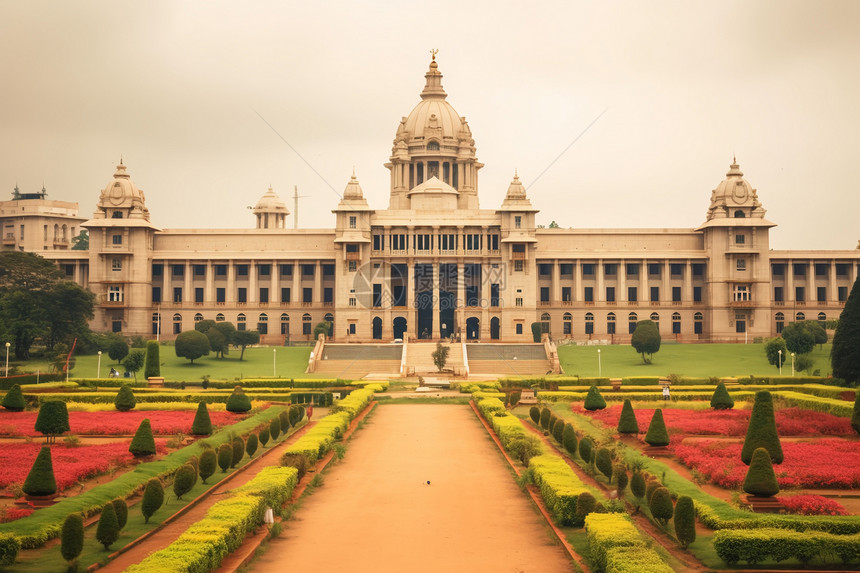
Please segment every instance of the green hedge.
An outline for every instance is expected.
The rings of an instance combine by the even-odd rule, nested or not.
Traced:
[[[665,562],[656,551],[645,546],[619,546],[611,547],[606,550],[606,573],[667,573],[673,570]]]
[[[204,402],[208,404],[219,403],[225,403],[232,393],[224,391],[216,392],[194,393],[174,392],[148,392],[135,394],[138,403],[155,402],[184,402],[195,403]],[[116,398],[116,392],[90,392],[86,393],[25,393],[24,397],[28,404],[34,407],[38,406],[47,401],[55,401],[112,404]],[[252,400],[289,402],[294,394],[289,392],[279,393],[275,390],[271,392],[250,392],[245,394]]]
[[[646,542],[627,515],[618,513],[591,513],[585,519],[585,526],[593,570],[598,573],[618,573],[624,571],[633,571],[655,573],[671,573],[672,569],[653,550],[646,546]]]
[[[114,388],[118,389],[124,385],[128,385],[134,388],[148,387],[148,381],[144,379],[136,380],[132,378],[73,378],[70,380],[75,382],[80,386],[86,388]]]
[[[743,560],[752,566],[769,558],[777,562],[794,558],[805,564],[815,558],[823,559],[834,554],[840,558],[843,564],[860,561],[860,534],[846,535],[837,535],[821,532],[804,532],[762,528],[750,531],[724,530],[715,532],[713,539],[714,548],[718,556],[730,566]]]
[[[467,393],[471,394],[475,392],[484,391],[494,391],[498,392],[501,388],[501,384],[500,381],[479,381],[475,382],[466,382],[460,383],[459,388],[460,393]]]
[[[39,383],[65,381],[65,374],[56,374],[42,373],[40,374],[33,374],[15,375],[0,379],[0,390],[8,390],[16,384],[23,385],[35,384]]]
[[[115,479],[76,496],[66,498],[54,505],[40,510],[32,515],[9,523],[0,524],[0,533],[6,532],[16,534],[23,548],[31,549],[39,547],[49,540],[58,536],[66,516],[75,512],[80,512],[87,516],[98,514],[105,503],[113,499],[127,497],[135,492],[143,489],[150,478],[162,479],[170,476],[193,455],[199,455],[202,446],[198,442],[169,454],[160,460],[139,464],[133,470],[119,476]],[[245,435],[278,415],[284,408],[271,407],[260,413],[220,430],[205,440],[210,446],[217,448],[221,443],[229,442],[233,435]]]
[[[290,498],[297,482],[297,469],[290,467],[266,467],[249,482],[233,491],[233,496],[215,504],[208,510],[204,518],[191,526],[166,548],[151,554],[141,562],[126,569],[127,572],[139,572],[182,571],[192,573],[207,573],[218,568],[225,557],[240,546],[246,534],[254,531],[262,522],[266,507],[280,508]]]
[[[812,396],[795,392],[789,392],[779,391],[773,393],[775,398],[790,407],[796,407],[821,412],[828,413],[837,416],[851,418],[853,410],[853,403],[839,399],[824,398],[816,396]]]
[[[331,406],[333,401],[333,394],[330,392],[294,392],[290,394],[290,401],[295,404],[312,404],[316,406]]]
[[[828,516],[824,515],[814,516],[763,514],[757,514],[735,509],[726,502],[712,498],[713,503],[706,504],[694,499],[694,503],[697,516],[702,524],[714,530],[744,530],[771,529],[792,530],[801,532],[806,531],[819,531],[839,535],[848,535],[860,533],[860,516]]]
[[[588,491],[564,459],[555,453],[551,453],[530,458],[529,465],[535,484],[540,491],[545,504],[556,522],[561,525],[573,525],[576,520],[576,502],[581,493]]]

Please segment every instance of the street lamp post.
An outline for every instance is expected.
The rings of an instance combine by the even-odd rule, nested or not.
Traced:
[[[102,351],[98,351],[97,374],[97,378],[100,378],[100,365],[102,353]]]
[[[792,365],[792,378],[795,374],[795,353],[793,352],[791,353]]]
[[[781,377],[782,373],[782,351],[780,348],[778,351],[778,360],[779,374]]]
[[[273,377],[276,377],[276,348],[273,348]]]
[[[602,372],[601,353],[601,349],[597,348],[598,362],[598,377],[602,377]]]
[[[8,379],[9,365],[9,351],[11,344],[8,342],[5,343],[6,351],[5,372],[5,377],[7,377]]]

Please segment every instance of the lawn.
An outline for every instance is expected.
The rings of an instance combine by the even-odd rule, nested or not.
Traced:
[[[652,364],[644,364],[641,356],[630,345],[584,346],[559,346],[559,359],[566,375],[618,377],[639,376],[666,376],[673,373],[684,376],[755,376],[778,375],[778,369],[767,362],[763,344],[664,344],[652,358]],[[814,370],[819,368],[822,375],[830,374],[830,344],[825,344],[822,348],[816,347],[811,355],[815,362]],[[783,367],[782,375],[791,375],[791,363],[789,359]],[[600,352],[600,375],[598,365],[598,348]]]

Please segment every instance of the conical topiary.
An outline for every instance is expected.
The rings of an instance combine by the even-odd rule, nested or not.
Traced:
[[[112,502],[108,502],[103,508],[101,514],[97,527],[96,538],[104,546],[105,550],[109,549],[110,545],[118,539],[119,535],[119,528],[116,513]]]
[[[47,446],[43,446],[38,454],[30,471],[27,476],[22,489],[25,494],[33,496],[46,496],[55,494],[57,491],[57,486],[54,474],[52,462],[51,449]]]
[[[654,491],[649,500],[649,508],[654,519],[658,521],[661,525],[665,525],[674,516],[674,508],[669,490],[665,487],[660,486]]]
[[[770,454],[766,448],[757,448],[754,452],[745,478],[743,484],[743,490],[752,495],[762,497],[770,497],[776,495],[779,491],[777,479],[774,472]]]
[[[616,479],[616,488],[619,498],[623,498],[624,491],[628,484],[629,479],[626,466],[622,463],[616,463],[613,467],[613,474]]]
[[[269,440],[269,427],[264,427],[259,431],[258,435],[258,439],[260,443],[261,447],[265,447]]]
[[[716,387],[716,388],[710,402],[710,406],[715,410],[732,409],[734,405],[734,401],[729,394],[724,383],[720,382]]]
[[[19,384],[14,384],[4,397],[0,405],[10,411],[19,412],[25,410],[26,404]]]
[[[34,429],[47,437],[46,443],[51,443],[55,442],[57,436],[70,430],[68,412],[66,403],[61,401],[51,401],[41,404],[39,409]]]
[[[212,425],[206,402],[201,401],[198,406],[191,428],[191,434],[196,435],[210,435],[212,432]]]
[[[600,393],[596,386],[592,385],[589,389],[586,397],[584,401],[584,408],[587,410],[592,411],[606,408],[606,402]]]
[[[566,422],[562,436],[562,444],[565,450],[573,456],[577,455],[578,440],[572,424]]]
[[[782,463],[784,457],[776,426],[771,393],[767,391],[760,391],[756,394],[747,432],[741,454],[741,460],[749,466],[754,451],[759,448],[765,448],[770,454],[772,462],[778,464]]]
[[[858,390],[855,396],[853,411],[851,421],[851,425],[855,432],[855,433],[860,434],[860,390]]]
[[[128,507],[127,503],[125,499],[118,498],[112,501],[117,518],[118,528],[121,530],[126,526],[128,515]]]
[[[146,355],[144,373],[145,378],[156,377],[160,377],[160,350],[158,342],[151,340],[147,342],[146,349]]]
[[[84,531],[83,518],[80,513],[70,513],[65,520],[61,532],[61,556],[68,562],[70,570],[74,568],[74,564],[83,549],[84,537]]]
[[[217,467],[217,455],[214,449],[208,448],[201,453],[199,463],[199,476],[205,485],[207,479],[214,474]]]
[[[233,392],[226,402],[226,411],[237,413],[242,413],[250,411],[252,406],[250,400],[244,392],[241,386],[236,386]]]
[[[163,486],[160,480],[156,478],[151,478],[147,483],[141,503],[141,507],[142,513],[145,519],[145,523],[148,523],[149,518],[163,505],[164,499],[164,491]]]
[[[649,427],[645,437],[645,442],[652,446],[667,446],[670,442],[669,435],[663,418],[662,409],[656,409],[649,425]]]
[[[244,440],[238,436],[233,438],[232,443],[232,456],[231,467],[235,467],[243,458],[245,454],[245,445]]]
[[[136,399],[130,385],[126,384],[123,384],[118,391],[114,402],[116,409],[123,412],[132,410],[136,405]]]
[[[638,423],[631,403],[629,399],[625,399],[623,405],[618,424],[617,431],[622,434],[638,434],[639,430]]]
[[[156,454],[156,447],[149,419],[143,419],[140,424],[133,438],[129,447],[129,451],[136,457],[144,457]]]
[[[690,543],[694,542],[696,538],[695,517],[695,509],[693,501],[690,496],[681,496],[676,503],[674,511],[674,526],[677,538],[681,547],[685,549]]]

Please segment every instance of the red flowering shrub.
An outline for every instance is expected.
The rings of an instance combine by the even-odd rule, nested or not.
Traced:
[[[70,433],[76,435],[133,435],[143,419],[149,417],[154,435],[173,435],[178,433],[189,434],[195,414],[195,410],[155,411],[135,411],[69,412]],[[37,437],[42,436],[34,428],[37,412],[12,412],[0,411],[0,435],[28,436]],[[210,412],[210,418],[214,427],[221,427],[241,421],[246,416],[223,412]]]
[[[31,515],[34,511],[34,509],[29,507],[25,508],[7,507],[0,515],[0,523],[11,522]]]
[[[786,513],[804,515],[849,515],[846,509],[840,504],[834,500],[818,495],[793,495],[795,496],[781,497],[776,498],[786,507]]]

